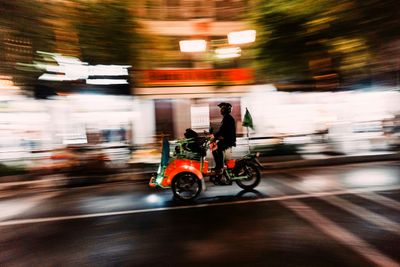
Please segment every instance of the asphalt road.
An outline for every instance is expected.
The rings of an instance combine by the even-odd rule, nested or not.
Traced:
[[[195,203],[188,204],[174,201],[170,190],[155,190],[144,184],[126,183],[105,184],[78,188],[67,188],[0,200],[0,266],[400,266],[400,164],[396,161],[294,170],[272,174],[264,172],[262,181],[255,192],[243,192],[237,185],[227,186],[215,186],[207,183],[207,188]]]

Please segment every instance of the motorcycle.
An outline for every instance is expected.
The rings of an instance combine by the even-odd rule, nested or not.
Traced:
[[[262,167],[258,159],[259,154],[248,154],[238,159],[233,159],[225,160],[225,166],[222,175],[217,173],[209,168],[209,163],[206,159],[206,152],[208,148],[214,148],[216,144],[211,135],[203,138],[185,138],[176,141],[175,154],[169,159],[169,143],[167,139],[163,141],[161,162],[156,173],[150,177],[149,187],[171,188],[173,193],[174,197],[180,200],[188,201],[196,199],[205,187],[205,177],[209,177],[216,185],[230,185],[234,182],[243,189],[250,190],[254,188],[259,184],[261,176],[259,171]],[[193,143],[197,143],[199,149],[188,149]]]

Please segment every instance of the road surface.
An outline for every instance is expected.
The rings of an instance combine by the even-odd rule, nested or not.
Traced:
[[[400,164],[396,162],[378,162],[372,163],[292,170],[278,173],[262,173],[262,181],[255,191],[245,192],[236,185],[228,186],[217,186],[207,183],[207,189],[194,204],[173,201],[171,190],[155,190],[144,184],[130,182],[107,184],[77,188],[63,188],[52,191],[28,194],[22,197],[0,199],[0,266],[316,266],[400,266]]]

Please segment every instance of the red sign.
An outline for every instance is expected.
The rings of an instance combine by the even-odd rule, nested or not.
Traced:
[[[239,69],[190,69],[168,70],[148,70],[136,71],[135,79],[142,85],[157,86],[163,86],[172,85],[176,86],[199,85],[208,85],[225,84],[229,85],[246,84],[253,82],[253,69],[241,68]]]

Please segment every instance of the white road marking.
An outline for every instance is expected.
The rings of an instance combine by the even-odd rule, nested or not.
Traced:
[[[342,184],[338,183],[332,183],[334,174],[329,174],[328,177],[325,173],[323,178],[316,175],[308,175],[301,180],[305,182],[309,181],[313,181],[307,184],[312,186],[308,192],[313,191],[317,191],[326,190],[326,185],[336,190],[344,189],[345,188]],[[373,192],[367,192],[365,193],[360,193],[356,195],[363,198],[364,198],[386,207],[400,211],[400,202],[395,200],[378,194]]]
[[[4,221],[9,218],[13,217],[26,211],[38,205],[44,201],[45,200],[54,197],[60,193],[55,192],[51,192],[51,193],[42,194],[38,196],[30,197],[26,197],[15,199],[5,200],[0,202],[0,221]]]
[[[344,210],[353,215],[380,227],[385,230],[393,233],[400,236],[400,226],[398,223],[384,217],[369,210],[344,199],[332,195],[321,198],[326,202],[339,208]],[[284,184],[289,187],[293,188],[304,193],[308,193],[305,189],[300,189],[297,182],[289,182],[283,179],[279,180],[274,179],[276,182]]]
[[[335,240],[354,251],[376,265],[379,266],[391,267],[400,266],[396,261],[387,256],[383,254],[375,248],[366,242],[345,229],[334,223],[311,208],[299,201],[295,200],[287,200],[285,201],[280,201],[284,206],[294,212],[300,217],[312,224],[316,228]]]
[[[307,221],[315,227],[338,242],[354,251],[366,259],[378,266],[398,267],[400,266],[396,261],[385,255],[368,243],[330,220],[313,209],[300,201],[294,199],[290,200],[285,200],[279,201],[283,206],[296,213],[300,217]],[[273,191],[277,194],[284,194],[278,189],[273,187]]]
[[[397,235],[400,235],[400,225],[397,223],[380,215],[370,211],[362,207],[352,203],[348,201],[335,196],[330,196],[323,199],[323,200],[344,210],[362,219],[380,227],[381,228],[387,231],[389,231]]]
[[[167,211],[210,207],[217,206],[240,205],[240,204],[253,203],[267,202],[306,198],[330,196],[334,195],[351,194],[361,193],[375,191],[398,190],[400,189],[400,184],[395,186],[387,186],[364,188],[342,190],[327,192],[322,192],[306,194],[277,196],[278,197],[243,200],[234,202],[216,203],[192,205],[172,207],[154,208],[146,209],[130,210],[111,212],[84,214],[66,216],[52,217],[48,217],[25,219],[18,219],[0,222],[0,226],[8,226],[26,224],[30,224],[48,222],[71,220],[111,216],[135,214],[157,212]]]
[[[356,195],[369,200],[370,200],[379,204],[386,207],[394,209],[398,211],[400,211],[400,202],[397,201],[392,199],[372,192],[367,192],[369,193],[360,193]]]

